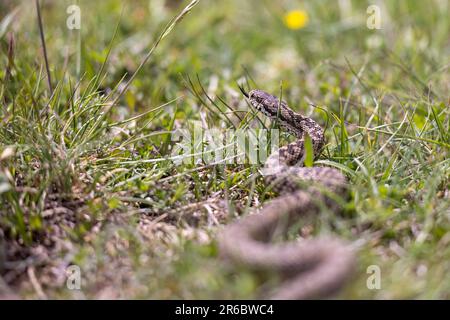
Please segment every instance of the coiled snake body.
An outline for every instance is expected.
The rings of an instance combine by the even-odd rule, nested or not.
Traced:
[[[345,176],[339,170],[329,167],[300,167],[305,157],[305,134],[310,135],[314,156],[319,155],[324,144],[324,131],[315,121],[291,110],[286,103],[281,101],[276,97],[260,90],[253,90],[248,93],[241,89],[244,94],[255,108],[273,120],[277,120],[279,124],[297,137],[296,141],[282,147],[268,158],[265,164],[265,179],[280,195],[262,208],[260,213],[249,215],[227,226],[219,236],[219,248],[222,255],[229,260],[255,270],[275,271],[285,279],[277,289],[267,297],[274,299],[307,299],[328,297],[341,288],[352,273],[354,266],[354,253],[348,246],[338,239],[324,238],[303,240],[297,243],[275,244],[270,242],[275,232],[286,232],[287,228],[301,216],[316,214],[325,206],[335,213],[339,208],[335,196],[345,197],[347,184]]]

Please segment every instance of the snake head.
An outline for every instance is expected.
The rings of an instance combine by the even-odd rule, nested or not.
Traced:
[[[280,102],[279,98],[259,89],[253,89],[248,94],[248,98],[253,107],[254,107],[259,111],[270,117],[273,117],[277,115],[278,109]],[[281,103],[284,105],[284,102]]]

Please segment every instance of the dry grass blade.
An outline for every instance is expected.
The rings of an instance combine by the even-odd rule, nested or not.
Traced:
[[[180,14],[173,18],[164,29],[152,46],[135,71],[130,78],[126,83],[123,88],[118,94],[113,101],[111,107],[115,105],[123,94],[127,91],[130,85],[134,80],[137,75],[142,68],[147,62],[152,55],[154,51],[165,37],[169,35],[169,34],[178,23],[198,4],[200,0],[193,0],[182,10]]]
[[[43,27],[42,19],[41,14],[39,0],[35,0],[39,30],[40,34],[41,43],[44,57],[45,65],[47,76],[47,81],[49,89],[50,95],[54,94],[53,93],[53,90],[51,76],[48,59],[46,44],[45,39],[45,35]]]

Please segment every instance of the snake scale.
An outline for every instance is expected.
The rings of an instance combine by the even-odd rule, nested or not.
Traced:
[[[314,120],[293,111],[284,101],[261,90],[253,90],[247,93],[241,87],[241,90],[252,106],[295,136],[297,140],[280,148],[269,156],[265,164],[265,181],[280,195],[261,208],[260,213],[248,215],[226,226],[219,235],[219,249],[223,257],[232,262],[254,270],[272,271],[278,273],[283,280],[279,286],[263,298],[278,299],[309,299],[330,297],[343,287],[352,274],[355,266],[355,256],[351,247],[339,239],[331,238],[316,238],[278,244],[271,241],[276,233],[286,233],[290,225],[298,221],[301,216],[319,214],[325,205],[331,212],[338,212],[340,208],[336,200],[336,196],[345,198],[347,194],[347,180],[339,170],[329,167],[302,167],[305,156],[305,134],[311,138],[313,152],[315,157],[319,155],[324,145],[324,131]]]

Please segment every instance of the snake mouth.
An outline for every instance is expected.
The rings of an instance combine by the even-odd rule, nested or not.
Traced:
[[[257,110],[270,118],[274,118],[278,115],[276,114],[269,113],[271,112],[265,108],[263,104],[256,101],[251,101],[252,106]]]
[[[251,95],[251,92],[249,93],[246,91],[242,85],[238,84],[238,86],[240,90],[245,97],[250,100],[251,105],[259,111],[263,112],[265,111],[262,103],[253,97],[249,96]]]
[[[238,86],[243,95],[247,98],[249,98],[249,94],[247,93],[243,87],[244,86],[242,86],[238,84]]]

